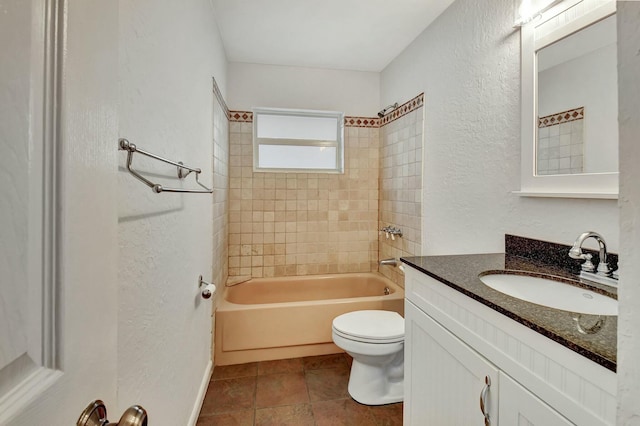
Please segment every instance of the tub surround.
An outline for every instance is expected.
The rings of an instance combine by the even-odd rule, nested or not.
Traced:
[[[379,258],[410,256],[420,253],[421,228],[422,148],[424,94],[420,93],[382,118],[357,116],[345,116],[345,170],[344,174],[253,172],[253,113],[249,111],[229,110],[230,131],[229,184],[229,277],[250,276],[254,278],[366,272],[377,271]],[[392,241],[378,235],[378,229],[390,225],[400,227],[404,233],[403,238]],[[404,276],[396,269],[385,267],[379,271],[402,287]]]
[[[511,297],[490,288],[482,283],[478,277],[481,272],[492,270],[514,270],[530,272],[531,275],[542,274],[578,281],[577,272],[566,265],[558,266],[556,260],[559,256],[568,258],[569,246],[512,236],[506,236],[506,253],[410,257],[402,258],[403,262],[450,287],[572,350],[612,371],[616,372],[617,328],[617,316],[606,316],[601,331],[590,335],[581,334],[576,327],[575,314],[530,303]],[[615,289],[597,285],[589,288],[597,292],[615,294]],[[583,315],[584,321],[588,321],[593,316]],[[551,259],[550,263],[543,262]]]

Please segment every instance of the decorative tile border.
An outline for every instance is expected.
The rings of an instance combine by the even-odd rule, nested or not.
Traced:
[[[375,128],[379,127],[379,118],[363,117],[354,117],[346,116],[344,120],[345,127],[362,127]],[[253,113],[250,111],[230,111],[229,120],[232,122],[240,122],[249,123],[253,122]]]
[[[347,116],[344,120],[344,125],[347,127],[357,127],[372,128],[376,128],[380,127],[380,118],[362,117],[351,117]]]
[[[580,107],[578,108],[538,118],[538,128],[542,128],[582,119],[584,118],[584,107]]]
[[[381,127],[402,117],[407,114],[414,111],[423,106],[424,102],[424,92],[414,98],[403,104],[398,107],[380,119],[380,127]]]
[[[344,123],[345,127],[379,128],[404,116],[423,106],[424,102],[424,93],[422,93],[385,115],[383,118],[371,117],[345,116]],[[253,122],[253,113],[250,111],[229,111],[229,118],[230,122],[240,122],[249,123]]]
[[[253,112],[249,111],[230,111],[229,116],[230,123],[231,122],[239,122],[252,123],[253,121]]]
[[[214,77],[213,80],[213,92],[217,99],[219,103],[222,107],[224,111],[227,118],[228,119],[230,119],[230,112],[228,107]]]

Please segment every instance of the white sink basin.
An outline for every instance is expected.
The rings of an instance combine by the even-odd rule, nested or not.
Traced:
[[[543,278],[524,275],[504,274],[488,274],[478,277],[482,282],[493,289],[522,300],[552,308],[584,314],[618,316],[618,303],[616,299],[582,288],[561,282]]]

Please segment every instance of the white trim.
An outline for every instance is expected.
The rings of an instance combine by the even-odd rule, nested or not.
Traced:
[[[541,49],[552,44],[573,34],[616,13],[616,4],[614,2],[604,4],[593,10],[588,12],[572,21],[560,27],[541,37],[536,37],[534,43],[534,49],[536,52]]]
[[[535,176],[535,144],[537,124],[537,79],[536,50],[574,33],[584,27],[601,20],[615,13],[616,3],[612,0],[586,12],[580,17],[536,39],[536,29],[551,19],[555,19],[559,14],[580,3],[573,0],[566,0],[543,14],[542,19],[531,22],[521,28],[521,184],[520,191],[515,191],[517,195],[562,198],[583,198],[616,199],[618,192],[618,172],[604,173],[592,173],[569,175],[553,175]]]
[[[28,274],[25,285],[30,308],[26,317],[27,349],[25,355],[33,364],[34,370],[27,374],[9,375],[9,386],[5,394],[0,394],[0,424],[5,424],[4,420],[16,415],[50,387],[63,373],[54,369],[59,368],[57,356],[60,341],[56,325],[58,318],[57,306],[58,290],[57,284],[58,258],[58,199],[59,195],[58,172],[58,149],[59,145],[58,124],[59,80],[61,31],[60,20],[63,13],[62,0],[39,0],[33,2],[31,17],[31,65],[29,104],[29,148],[30,152],[28,194],[29,201],[27,214],[28,232],[27,252]]]
[[[202,382],[201,382],[197,396],[195,402],[191,415],[189,419],[188,426],[195,426],[197,422],[204,400],[212,374],[213,370],[213,363],[210,359],[206,367]]]
[[[295,109],[269,108],[257,107],[252,109],[253,117],[253,138],[252,142],[253,150],[253,172],[282,173],[332,173],[337,174],[344,173],[345,153],[345,146],[344,125],[345,117],[344,112]],[[260,115],[270,115],[300,117],[313,117],[334,118],[337,120],[336,134],[336,141],[313,140],[272,139],[258,138],[257,133]],[[281,168],[259,167],[259,145],[274,145],[309,146],[316,147],[329,146],[336,147],[335,168]]]
[[[24,411],[24,409],[38,399],[44,391],[48,389],[56,383],[63,375],[62,371],[49,369],[41,367],[30,375],[7,394],[0,398],[0,425],[8,424],[11,420]]]
[[[561,192],[536,192],[516,191],[511,192],[517,196],[526,197],[555,198],[568,198],[607,199],[618,200],[618,193],[595,193]]]

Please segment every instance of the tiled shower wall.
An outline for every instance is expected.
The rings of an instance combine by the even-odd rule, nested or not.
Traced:
[[[212,280],[216,283],[222,283],[226,282],[228,274],[228,237],[229,217],[228,213],[229,203],[229,111],[214,79],[213,81],[214,102],[213,109],[213,199],[213,251]]]
[[[421,254],[422,174],[422,158],[424,111],[423,105],[424,95],[422,94],[397,108],[397,114],[391,114],[382,120],[381,136],[380,181],[380,214],[379,229],[388,226],[402,229],[402,238],[388,239],[384,233],[379,236],[379,259],[396,258]],[[404,277],[397,267],[387,266],[379,266],[379,272],[404,287]]]
[[[538,118],[538,141],[536,145],[537,155],[537,174],[542,175],[567,174],[583,173],[584,163],[584,137],[583,126],[585,114],[585,107],[574,109]]]
[[[264,277],[354,272],[368,272],[377,268],[378,249],[379,131],[377,127],[356,127],[368,125],[375,120],[368,119],[354,120],[345,127],[345,170],[344,174],[254,172],[252,154],[252,114],[248,112],[231,112],[230,132],[229,277]]]
[[[346,117],[345,122],[345,174],[303,173],[273,173],[253,171],[252,112],[234,111],[230,112],[229,249],[229,279],[376,271],[379,259],[420,255],[421,218],[423,98],[421,94],[382,118]],[[404,236],[393,241],[377,231],[387,225],[401,228]],[[380,272],[403,286],[403,276],[396,267],[382,266]]]

